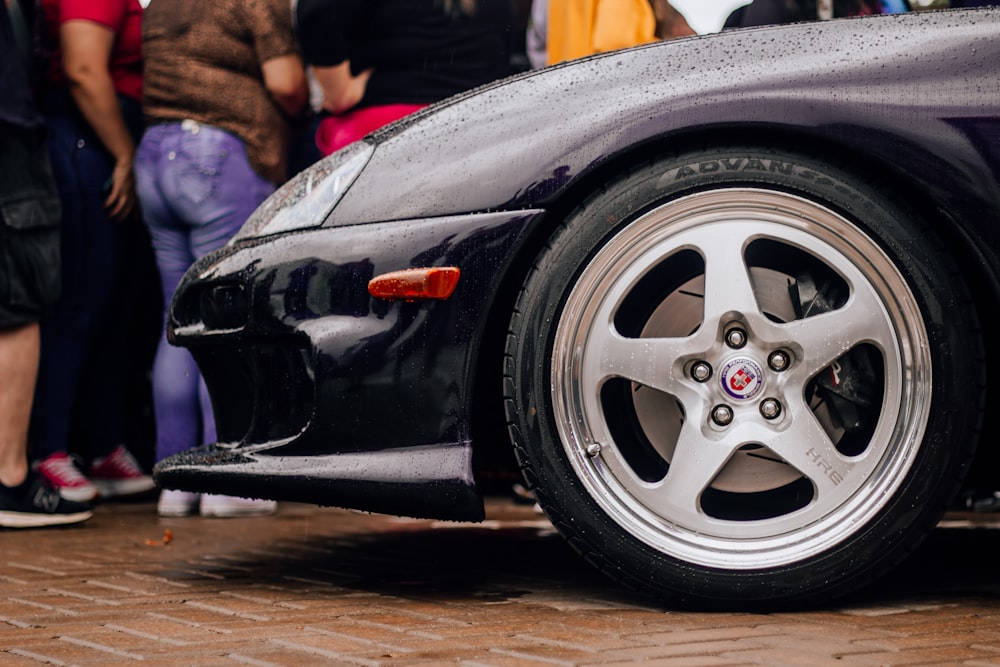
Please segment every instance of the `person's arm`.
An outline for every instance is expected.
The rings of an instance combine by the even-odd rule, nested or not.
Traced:
[[[313,72],[324,93],[323,108],[332,113],[336,114],[345,112],[357,105],[364,96],[368,80],[373,70],[366,70],[355,76],[351,74],[349,61],[345,61],[337,65],[328,67],[313,66]]]
[[[666,0],[653,0],[652,4],[656,18],[656,37],[662,40],[690,36],[697,34],[690,26],[685,17]]]
[[[133,168],[135,146],[121,113],[109,69],[110,58],[116,34],[108,27],[87,20],[70,20],[60,26],[60,40],[64,71],[70,86],[70,91],[80,111],[115,160],[110,192],[104,202],[110,217],[115,220],[121,220],[129,216],[136,206],[136,198]]]
[[[368,9],[367,0],[298,0],[296,7],[296,23],[297,35],[305,58],[312,68],[314,75],[324,94],[323,108],[332,113],[342,113],[356,106],[364,96],[372,70],[368,69],[356,75],[352,75],[347,41],[344,32],[363,21]]]
[[[276,103],[288,117],[294,118],[301,114],[308,101],[308,86],[301,58],[296,54],[289,54],[268,59],[261,64],[265,87]]]
[[[531,4],[531,11],[526,34],[526,52],[533,69],[542,69],[547,63],[547,40],[548,0],[534,0]]]

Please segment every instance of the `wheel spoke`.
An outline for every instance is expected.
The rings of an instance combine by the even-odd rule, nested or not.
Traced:
[[[794,330],[793,340],[807,352],[803,370],[805,376],[810,377],[859,344],[867,342],[873,343],[883,350],[893,350],[894,342],[892,329],[886,321],[880,306],[874,296],[865,291],[855,296],[841,309],[794,322],[787,326]]]
[[[767,436],[766,443],[769,448],[813,482],[816,488],[818,502],[828,502],[832,496],[840,495],[838,488],[843,489],[848,487],[847,481],[857,464],[846,460],[837,450],[827,434],[803,404],[796,411],[797,415],[792,428],[778,433],[771,433]]]
[[[751,279],[743,255],[746,237],[742,232],[744,225],[728,225],[724,233],[715,235],[699,246],[705,260],[705,306],[704,317],[706,322],[715,322],[731,313],[757,313],[758,305],[753,291]]]
[[[679,384],[673,373],[677,361],[689,353],[690,341],[685,338],[625,338],[609,330],[608,334],[590,342],[585,358],[593,359],[598,369],[599,375],[590,386],[599,386],[601,380],[612,377],[619,377],[675,395],[680,389]]]
[[[689,420],[682,429],[667,474],[663,480],[652,485],[641,500],[662,516],[692,519],[700,517],[699,504],[701,495],[729,460],[738,445],[732,439],[708,441]]]

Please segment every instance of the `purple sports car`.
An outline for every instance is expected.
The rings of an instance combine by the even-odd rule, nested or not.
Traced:
[[[670,604],[765,609],[820,603],[856,590],[899,562],[928,535],[972,468],[1000,479],[995,430],[983,428],[987,406],[998,404],[999,351],[986,345],[986,324],[1000,305],[1000,8],[859,18],[727,32],[609,53],[524,74],[445,101],[367,137],[300,174],[264,204],[231,243],[194,266],[174,296],[169,335],[195,355],[213,398],[220,440],[161,462],[154,473],[163,487],[310,502],[388,513],[476,522],[484,515],[478,462],[510,453],[552,524],[602,573]]]

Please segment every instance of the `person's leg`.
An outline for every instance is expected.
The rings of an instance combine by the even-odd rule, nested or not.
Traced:
[[[28,425],[34,393],[40,346],[39,327],[37,322],[16,327],[0,329],[0,378],[4,378],[0,385],[0,484],[11,487],[21,484],[27,476],[28,466],[26,453],[27,445]]]
[[[164,173],[161,182],[162,194],[188,228],[188,261],[183,267],[179,261],[165,272],[161,269],[165,295],[172,294],[182,275],[193,261],[222,246],[235,234],[250,215],[274,190],[275,186],[257,174],[250,165],[244,145],[237,137],[218,129],[189,123],[181,131],[173,148],[175,158],[169,173]],[[189,353],[177,347],[165,353],[178,357],[186,355],[184,360],[188,383],[184,385],[184,392],[190,392],[190,378],[198,378],[198,389],[195,393],[199,406],[193,413],[200,421],[200,439],[181,442],[174,440],[161,450],[158,440],[157,460],[177,451],[177,447],[187,448],[205,442],[214,442],[216,438],[212,407],[206,388]],[[202,516],[222,517],[270,513],[276,510],[276,502],[208,495],[201,497]],[[164,504],[162,495],[159,511],[163,514],[173,513],[174,506]],[[164,352],[162,346],[157,359],[157,367]],[[174,255],[178,259],[182,256],[178,248]],[[178,358],[175,368],[182,367]],[[183,505],[183,498],[176,505]]]
[[[55,485],[63,488],[62,495],[77,500],[89,500],[98,492],[73,466],[68,456],[71,422],[87,358],[92,349],[95,326],[107,313],[120,262],[121,232],[118,224],[109,220],[104,209],[102,187],[112,168],[110,157],[90,131],[70,112],[57,112],[48,117],[50,156],[63,210],[61,252],[62,292],[51,317],[43,323],[41,331],[41,356],[30,430],[34,457],[41,460],[40,469]]]
[[[197,134],[188,135],[187,145],[197,144],[203,161],[209,161],[217,177],[211,194],[189,210],[191,256],[198,259],[224,245],[242,226],[247,219],[267,198],[275,189],[274,185],[255,172],[250,164],[244,144],[237,137],[216,128],[201,126]],[[204,381],[199,383],[200,410],[202,417],[202,442],[215,442],[216,435],[212,406]],[[220,156],[218,162],[212,156]]]
[[[91,150],[79,150],[76,155],[76,169],[85,174],[98,173],[100,180],[79,176],[81,189],[94,199],[86,208],[100,213],[95,218],[85,260],[92,269],[100,300],[95,296],[93,303],[94,316],[91,340],[82,374],[70,444],[73,450],[89,461],[105,457],[126,443],[126,372],[132,359],[129,345],[137,315],[130,300],[137,294],[139,258],[153,262],[148,237],[138,216],[119,222],[104,219],[104,185],[107,181],[104,171],[112,166],[104,148],[99,146]],[[121,97],[119,101],[123,118],[137,144],[141,137],[142,114],[140,104]],[[148,478],[133,488],[153,484]],[[144,242],[147,248],[135,247]],[[97,137],[89,137],[93,145]]]
[[[122,257],[129,262],[117,280],[108,315],[97,325],[87,362],[82,372],[81,387],[75,407],[70,446],[90,466],[84,468],[87,476],[104,498],[142,494],[154,488],[154,483],[147,471],[151,465],[155,445],[152,412],[152,396],[149,375],[161,325],[160,293],[157,280],[144,279],[144,273],[151,272],[155,277],[156,269],[147,229],[137,220],[119,225],[126,241]],[[148,419],[149,430],[146,434],[128,426]],[[145,466],[136,459],[140,456],[145,460]],[[139,261],[150,263],[147,269]]]
[[[125,382],[126,391],[125,404],[125,439],[145,471],[150,469],[155,459],[155,424],[152,405],[151,371],[159,341],[164,325],[162,318],[164,309],[158,271],[148,230],[143,224],[132,224],[131,228],[128,255],[133,265],[131,271],[134,287],[123,307],[130,314],[125,346],[127,359]]]
[[[51,266],[59,260],[58,200],[42,134],[0,122],[0,228],[0,484],[13,487],[24,482],[28,473],[27,449],[29,421],[36,383],[40,345],[38,321],[58,298],[58,271]]]
[[[70,152],[75,149],[75,134],[71,121],[62,117],[49,119],[49,150],[63,212],[60,225],[61,245],[59,270],[62,276],[59,300],[41,330],[42,355],[31,422],[32,455],[42,460],[52,454],[68,451],[69,423],[86,346],[84,337],[88,326],[89,315],[83,305],[88,281],[87,272],[79,251],[86,238],[82,201],[77,187]]]
[[[189,248],[187,222],[175,209],[174,198],[180,194],[168,185],[175,179],[173,173],[183,159],[177,152],[181,130],[179,125],[156,125],[147,131],[139,145],[136,161],[136,183],[145,223],[149,231],[159,276],[165,319],[173,292],[184,273],[194,260]],[[169,345],[164,330],[161,334],[153,364],[153,401],[156,429],[156,461],[198,444],[201,432],[197,368],[189,351]]]
[[[66,501],[29,467],[27,455],[29,422],[36,382],[40,347],[39,318],[43,317],[58,297],[59,205],[41,133],[0,125],[0,209],[0,527],[22,528],[75,523],[89,518],[92,514],[88,505]]]
[[[27,528],[77,523],[92,517],[92,512],[88,505],[65,500],[38,475],[29,470],[27,455],[27,433],[39,356],[40,340],[38,324],[33,323],[0,329],[0,404],[0,526],[7,528]]]
[[[74,323],[66,329],[47,332],[56,340],[57,349],[67,350],[66,331],[77,331],[81,340],[69,344],[76,346],[73,368],[78,368],[77,391],[68,397],[72,402],[65,422],[67,450],[82,462],[82,470],[104,497],[152,489],[152,479],[142,474],[128,452],[120,453],[116,449],[125,447],[124,432],[123,342],[117,334],[131,314],[120,306],[121,284],[126,277],[122,271],[124,255],[124,225],[139,224],[138,220],[119,223],[106,218],[102,193],[95,183],[83,182],[81,195],[83,238],[75,251],[68,252],[87,271],[86,293],[77,293]],[[129,465],[111,467],[100,475],[104,480],[98,484],[92,477],[90,464],[114,452]],[[108,486],[110,478],[122,474],[134,478],[132,485]],[[77,165],[80,171],[87,170],[87,160]],[[80,276],[75,270],[71,275]],[[58,423],[63,424],[61,414]]]
[[[105,214],[103,187],[112,167],[102,146],[79,151],[75,155],[81,190],[87,203],[85,209],[93,215],[84,256],[86,265],[91,268],[93,284],[90,294],[90,309],[93,313],[93,323],[75,404],[75,428],[70,445],[88,461],[87,475],[103,497],[120,496],[143,493],[154,488],[153,480],[137,462],[126,440],[126,371],[131,360],[129,340],[137,314],[127,301],[139,285],[132,260],[141,257],[153,258],[150,248],[134,248],[136,241],[149,244],[148,235],[134,233],[142,225],[138,218],[112,222]],[[138,142],[141,123],[141,109],[139,104],[122,98],[120,102],[123,118]],[[93,180],[90,174],[100,174],[101,181]],[[96,145],[96,137],[90,137],[90,146]]]
[[[164,315],[152,368],[152,394],[155,430],[154,445],[154,462],[186,449],[198,441],[200,434],[197,369],[189,353],[168,343],[165,332],[165,314],[168,309],[174,288],[193,258],[189,253],[184,222],[173,209],[171,198],[163,191],[168,172],[175,167],[171,155],[178,142],[179,125],[169,124],[149,127],[138,146],[135,166],[137,191],[152,246]],[[156,511],[162,516],[185,516],[197,511],[200,495],[167,489],[160,492]]]

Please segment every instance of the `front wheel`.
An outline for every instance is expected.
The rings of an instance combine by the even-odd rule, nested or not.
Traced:
[[[526,479],[555,525],[581,553],[613,578],[662,598],[713,606],[765,608],[817,602],[855,589],[899,561],[933,528],[971,456],[982,403],[982,346],[966,289],[954,264],[912,211],[841,167],[813,157],[748,148],[731,148],[653,161],[596,193],[569,217],[534,264],[511,323],[507,354],[507,403],[511,434]]]

